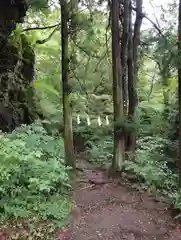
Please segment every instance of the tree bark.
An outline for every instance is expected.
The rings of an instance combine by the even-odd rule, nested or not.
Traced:
[[[142,22],[143,16],[142,10],[143,0],[136,0],[136,9],[137,9],[136,13],[136,17],[134,25],[134,29],[133,44],[133,54],[134,66],[134,70],[135,82],[136,86],[137,86],[138,74],[138,48],[140,44],[140,35]]]
[[[119,133],[118,134],[116,123],[121,123],[119,122],[123,121],[124,116],[123,103],[123,88],[121,70],[121,58],[120,37],[119,17],[120,13],[120,6],[119,1],[115,0],[112,0],[112,4],[111,8],[112,14],[111,13],[112,19],[112,62],[113,84],[113,97],[114,119],[114,150],[111,170],[114,172],[122,170],[123,163],[124,159],[124,135]]]
[[[65,161],[66,165],[70,166],[74,168],[75,168],[74,153],[73,139],[72,124],[72,114],[70,102],[70,98],[71,90],[69,84],[69,66],[68,45],[69,36],[68,29],[68,22],[69,18],[68,13],[68,5],[66,0],[62,0],[60,1],[61,9],[61,30],[62,50],[62,82],[63,88],[62,86],[63,92],[62,91],[63,97],[63,107],[64,127],[64,139],[65,157]]]
[[[134,125],[134,121],[136,110],[136,109],[138,102],[138,95],[137,90],[138,86],[138,49],[140,42],[140,32],[142,21],[143,16],[142,11],[142,0],[136,0],[136,10],[137,8],[136,15],[136,19],[134,25],[134,29],[133,38],[132,35],[132,27],[131,22],[132,24],[131,17],[131,5],[130,8],[130,14],[129,35],[129,44],[128,69],[128,73],[129,71],[128,78],[129,100],[129,113],[128,111],[129,118],[133,123]],[[133,132],[129,134],[128,141],[128,149],[133,153],[133,157],[134,155],[136,147],[136,136],[135,132]]]
[[[128,46],[128,92],[129,102],[128,117],[131,122],[134,112],[135,102],[135,98],[136,92],[134,86],[134,74],[133,57],[133,40],[132,23],[132,15],[131,4],[130,2],[129,15],[129,29]],[[132,150],[132,142],[134,135],[130,133],[129,132],[127,139],[126,146],[126,150],[128,150],[128,151]]]
[[[179,0],[179,10],[178,27],[178,88],[179,104],[179,159],[178,166],[179,164],[179,169],[180,187],[181,185],[181,0]]]
[[[122,69],[123,75],[122,73],[123,91],[124,111],[124,112],[127,116],[128,106],[128,79],[127,75],[128,69],[127,63],[128,53],[128,47],[129,29],[129,14],[130,0],[125,0],[124,2],[124,6],[123,23],[123,31],[121,41],[121,57]]]

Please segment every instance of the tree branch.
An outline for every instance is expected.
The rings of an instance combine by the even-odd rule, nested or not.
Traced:
[[[54,35],[57,30],[58,32],[59,27],[56,27],[50,34],[48,37],[42,40],[38,40],[37,39],[36,44],[43,44],[49,41],[53,35]]]
[[[162,32],[161,30],[156,23],[152,20],[144,13],[142,13],[142,18],[144,18],[148,20],[158,32],[158,33],[164,37],[165,37]],[[137,12],[137,8],[133,7],[132,6],[132,11],[133,9],[136,13]]]
[[[88,99],[89,95],[87,91],[85,86],[83,86],[80,80],[75,72],[73,68],[71,68],[70,71],[72,71],[73,75],[78,82],[81,88],[84,92]]]
[[[160,28],[158,27],[156,23],[155,23],[145,14],[143,14],[143,17],[149,21],[158,32],[161,36],[165,37],[162,32]]]
[[[81,46],[72,39],[72,40],[74,44],[80,51],[84,52],[87,56],[91,56],[93,58],[97,59],[100,57],[95,54],[92,54],[88,51],[90,50],[88,50],[82,46]]]
[[[101,74],[101,79],[99,83],[96,85],[92,91],[92,94],[95,94],[98,88],[103,85],[104,79],[104,75],[103,77],[104,73]]]
[[[155,69],[154,73],[151,79],[151,83],[150,90],[147,96],[148,102],[150,99],[150,97],[152,93],[155,79],[156,77],[156,67],[157,63],[156,62]]]
[[[54,28],[60,26],[60,23],[54,25],[43,27],[35,27],[24,29],[21,31],[24,32],[35,30],[44,30]]]

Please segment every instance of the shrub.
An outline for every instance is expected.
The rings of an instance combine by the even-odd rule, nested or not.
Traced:
[[[134,172],[139,181],[143,182],[145,185],[151,188],[158,189],[164,189],[168,190],[174,187],[174,189],[177,185],[178,178],[178,174],[172,172],[167,165],[167,160],[165,157],[163,150],[165,145],[168,141],[168,140],[160,138],[158,136],[156,137],[145,137],[139,140],[138,143],[138,148],[136,153],[136,157],[134,162],[130,161],[125,161],[125,169]]]
[[[91,162],[99,165],[106,164],[110,164],[112,160],[113,154],[113,140],[111,136],[105,136],[105,137],[101,139],[98,143],[91,142],[89,143],[90,145],[87,149],[87,153],[89,157],[89,161],[91,161]]]
[[[165,150],[165,145],[170,145],[169,140],[160,138],[158,137],[144,137],[138,141],[138,148],[136,153],[136,157],[134,162],[130,161],[125,161],[125,169],[132,172],[135,176],[138,181],[142,183],[143,186],[153,191],[159,191],[167,197],[172,202],[175,209],[181,211],[181,193],[179,189],[179,178],[178,169],[171,167],[170,162],[174,160],[170,160],[167,155],[166,157],[164,150]],[[181,214],[176,216],[180,219]]]
[[[64,149],[63,140],[60,138],[48,135],[40,122],[37,122],[29,126],[24,125],[16,129],[10,134],[0,134],[0,173],[1,171],[0,180],[0,214],[1,218],[7,218],[11,217],[22,218],[39,218],[45,220],[49,219],[58,220],[62,220],[68,213],[68,199],[65,194],[71,187],[66,167],[64,165]],[[62,204],[64,208],[60,208]]]
[[[178,214],[177,213],[176,218],[179,218],[180,220],[181,216],[181,190],[179,189],[180,190],[173,191],[169,193],[169,196],[172,203],[175,209],[176,209]]]

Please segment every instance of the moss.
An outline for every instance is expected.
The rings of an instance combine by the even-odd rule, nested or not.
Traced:
[[[33,87],[31,83],[34,77],[34,69],[35,57],[33,49],[27,40],[24,34],[15,35],[15,34],[10,37],[8,41],[4,43],[4,51],[0,57],[4,59],[4,66],[0,68],[1,81],[0,84],[0,116],[3,120],[0,124],[0,128],[4,131],[11,131],[17,126],[23,123],[27,124],[31,123],[34,119],[36,114],[36,110],[34,102],[34,91]]]

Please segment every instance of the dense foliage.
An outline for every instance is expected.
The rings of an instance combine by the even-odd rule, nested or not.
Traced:
[[[132,182],[136,182],[136,186],[142,187],[150,191],[161,193],[173,203],[177,209],[181,210],[181,192],[178,185],[179,181],[178,161],[178,113],[177,74],[176,21],[176,9],[174,4],[169,5],[165,8],[161,8],[162,14],[149,28],[141,32],[141,38],[138,57],[138,89],[139,102],[132,120],[126,114],[122,122],[113,122],[112,78],[110,15],[110,6],[101,5],[104,1],[81,1],[81,11],[72,11],[70,27],[69,46],[69,81],[70,103],[72,111],[73,123],[74,146],[77,151],[84,151],[87,155],[88,160],[94,164],[109,167],[113,159],[114,139],[113,129],[115,123],[120,133],[127,133],[134,132],[137,139],[136,150],[133,161],[132,152],[126,149],[123,170]],[[36,56],[36,73],[33,81],[30,85],[33,90],[33,106],[39,119],[30,125],[22,125],[10,133],[1,133],[0,138],[1,157],[0,162],[0,214],[1,220],[13,218],[44,220],[60,224],[67,217],[71,201],[70,193],[71,187],[70,177],[68,173],[69,168],[65,166],[64,144],[62,134],[64,129],[62,104],[63,104],[61,77],[62,70],[60,62],[60,58],[62,51],[60,47],[60,9],[57,2],[52,5],[52,1],[30,1],[31,7],[28,12],[24,23],[17,26],[11,38],[16,39],[23,34],[29,42]],[[80,118],[80,124],[76,123],[78,114]],[[102,124],[98,125],[98,117],[100,117]],[[105,122],[108,116],[109,123]]]
[[[0,171],[1,171],[0,181],[1,185],[0,190],[0,203],[1,221],[5,220],[10,217],[17,219],[21,219],[22,218],[31,220],[40,219],[48,221],[54,221],[54,224],[60,224],[67,218],[71,203],[69,199],[68,194],[71,188],[69,177],[64,162],[64,146],[62,138],[54,136],[49,136],[40,121],[28,126],[23,125],[9,134],[5,134],[1,133],[0,137],[1,159]]]
[[[175,39],[175,30],[173,21],[168,23],[172,25],[172,31],[169,31],[170,25],[166,24],[166,19],[169,14],[171,18],[175,19],[175,11],[170,15],[170,8],[173,9],[172,5],[167,9],[163,9],[162,15],[159,20],[163,27],[163,35],[160,34],[159,29],[151,26],[148,30],[143,32],[141,38],[138,93],[139,91],[139,103],[134,123],[129,124],[128,128],[135,129],[138,140],[135,162],[125,161],[125,169],[134,173],[137,179],[152,189],[166,190],[168,195],[170,188],[178,189],[178,173],[176,163],[178,148],[178,139],[175,135],[176,116],[178,112],[176,97],[177,86],[176,71],[176,48],[174,43]],[[71,63],[70,80],[72,90],[71,95],[71,101],[73,112],[73,127],[75,144],[83,144],[92,163],[111,165],[113,145],[112,89],[110,78],[111,71],[110,32],[107,12],[97,11],[92,10],[92,12],[80,12],[76,40],[73,39],[70,45],[71,50],[77,52]],[[42,45],[36,45],[35,49],[37,58],[37,79],[34,83],[37,94],[39,100],[38,104],[40,111],[44,117],[49,119],[48,129],[61,130],[63,125],[61,102],[59,96],[59,92],[62,91],[59,77],[62,72],[58,65],[60,56],[59,45],[59,32],[55,32],[49,41]],[[31,41],[35,41],[40,38],[45,39],[53,30],[44,30],[28,32],[28,36]],[[56,8],[49,16],[49,25],[55,23],[59,14]],[[46,16],[42,15],[37,21],[47,23]],[[103,123],[102,126],[98,126],[97,119],[99,115]],[[106,114],[109,118],[110,124],[106,126],[105,122]],[[81,124],[77,124],[77,114],[80,114]],[[91,125],[87,125],[87,114],[90,118]],[[127,152],[126,155],[129,160],[131,157],[131,153]]]

